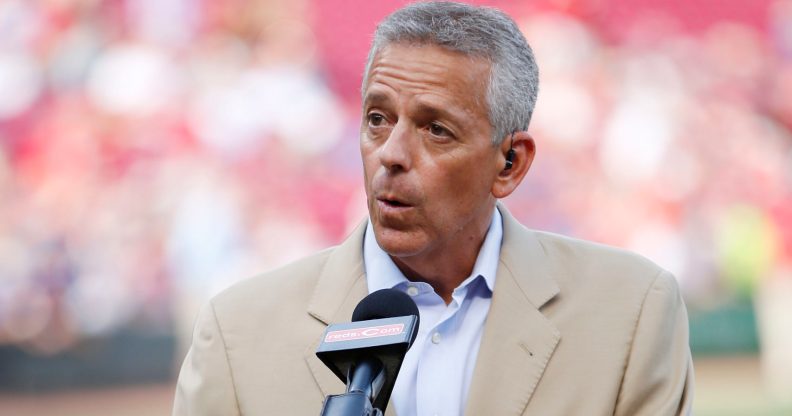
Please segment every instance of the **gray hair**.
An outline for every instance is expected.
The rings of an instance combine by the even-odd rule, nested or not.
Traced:
[[[536,101],[538,89],[538,69],[531,49],[515,22],[503,12],[494,8],[474,6],[451,2],[428,2],[411,4],[387,16],[377,27],[367,61],[361,91],[365,93],[370,68],[376,54],[391,43],[426,44],[435,45],[470,56],[486,58],[490,63],[490,74],[486,97],[490,124],[493,128],[492,143],[497,145],[510,133],[527,130]]]

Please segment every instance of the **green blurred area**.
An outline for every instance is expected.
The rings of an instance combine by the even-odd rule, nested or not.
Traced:
[[[715,354],[735,354],[758,353],[759,347],[757,325],[754,307],[751,301],[744,300],[722,304],[716,307],[706,309],[702,308],[689,307],[690,335],[690,344],[692,353],[696,356],[703,356]]]
[[[694,400],[694,416],[792,416],[792,391],[784,401],[769,396],[761,374],[760,341],[755,306],[751,300],[743,297],[729,302],[706,308],[693,306],[689,308],[690,330],[690,344],[693,355],[696,375],[696,386]]]

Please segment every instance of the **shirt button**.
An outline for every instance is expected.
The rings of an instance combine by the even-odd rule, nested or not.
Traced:
[[[406,291],[407,294],[411,296],[415,296],[417,295],[419,291],[417,287],[413,286],[409,286]]]
[[[432,343],[437,344],[439,344],[440,340],[440,333],[438,332],[434,332],[431,338]]]

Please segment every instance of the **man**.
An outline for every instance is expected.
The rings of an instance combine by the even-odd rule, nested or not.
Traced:
[[[673,276],[648,261],[624,251],[523,228],[497,200],[513,192],[528,171],[535,154],[535,142],[526,131],[536,98],[538,75],[532,52],[514,22],[498,10],[448,3],[420,3],[390,14],[378,27],[365,71],[360,143],[370,218],[339,246],[233,287],[213,299],[200,314],[191,348],[179,377],[174,414],[209,415],[258,414],[318,414],[325,395],[343,392],[342,383],[313,355],[327,324],[349,320],[354,306],[368,293],[388,286],[404,291],[415,299],[421,315],[419,334],[402,367],[388,409],[389,414],[416,415],[671,415],[687,413],[691,404],[692,375],[685,310]]]

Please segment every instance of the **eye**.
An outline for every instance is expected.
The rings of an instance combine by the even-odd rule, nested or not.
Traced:
[[[370,113],[367,117],[368,121],[368,125],[371,127],[378,127],[384,125],[386,121],[384,116],[378,113]]]
[[[451,137],[451,133],[444,127],[441,125],[437,123],[434,122],[429,125],[429,132],[433,135],[439,137],[446,138]]]

